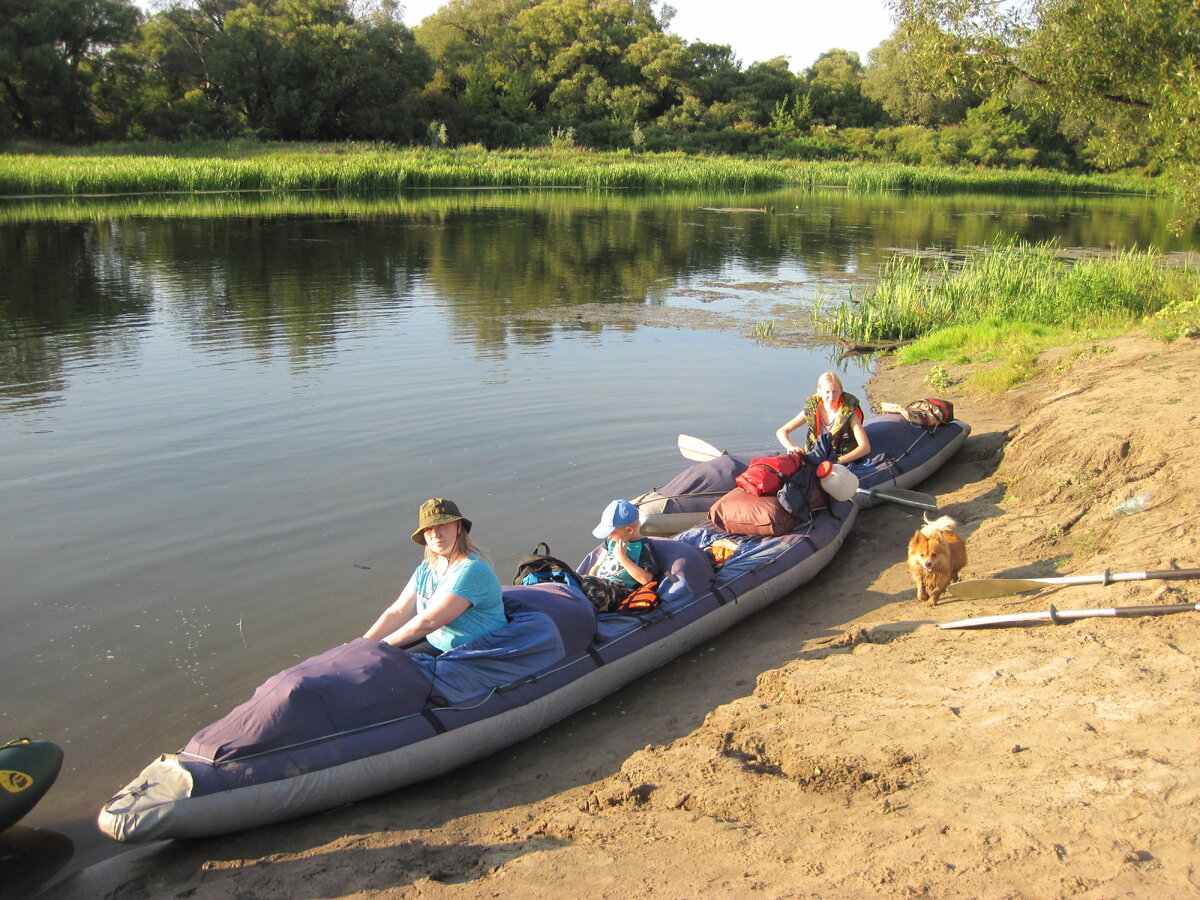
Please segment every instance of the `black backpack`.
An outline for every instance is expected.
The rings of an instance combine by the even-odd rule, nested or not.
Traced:
[[[539,542],[532,553],[525,556],[519,561],[513,581],[514,585],[533,585],[543,583],[555,583],[571,585],[582,590],[582,585],[579,576],[570,565],[550,555],[550,547],[544,542]]]

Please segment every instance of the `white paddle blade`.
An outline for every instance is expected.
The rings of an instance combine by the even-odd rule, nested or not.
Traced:
[[[708,461],[726,454],[707,442],[692,436],[682,434],[678,435],[678,450],[684,458],[696,461]]]

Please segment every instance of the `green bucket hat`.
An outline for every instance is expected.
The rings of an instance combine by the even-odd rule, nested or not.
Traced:
[[[435,526],[460,520],[467,532],[471,531],[472,524],[470,520],[462,516],[457,505],[451,500],[440,498],[434,498],[426,501],[420,507],[418,529],[412,533],[412,540],[419,545],[424,546],[423,530]]]

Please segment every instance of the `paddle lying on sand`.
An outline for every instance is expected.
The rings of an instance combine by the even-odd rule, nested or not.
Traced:
[[[1044,611],[977,617],[940,624],[940,629],[967,629],[1052,623],[1059,624],[1091,617],[1130,617],[1158,615],[1200,610],[1200,603],[1194,604],[1174,604],[1058,611],[1053,605]]]
[[[936,499],[929,494],[891,487],[858,488],[857,493],[908,506],[934,512],[938,510]],[[701,439],[681,433],[678,437],[678,449],[685,458],[695,461],[708,461],[727,454]]]
[[[1182,579],[1200,578],[1200,569],[1163,570],[1121,573],[1112,573],[1107,570],[1100,574],[1022,579],[1009,578],[969,580],[957,582],[950,585],[947,591],[954,598],[970,600],[1000,597],[1035,590],[1054,585],[1107,584],[1126,581]]]

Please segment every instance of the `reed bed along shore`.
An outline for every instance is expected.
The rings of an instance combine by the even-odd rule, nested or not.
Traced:
[[[864,344],[918,340],[919,346],[904,349],[907,358],[940,359],[960,349],[1002,345],[1023,329],[1029,339],[1057,340],[1064,334],[1098,330],[1121,331],[1155,317],[1180,314],[1194,316],[1200,292],[1200,271],[1192,266],[1168,265],[1154,249],[1087,258],[1064,257],[1053,244],[1009,241],[969,254],[964,260],[933,259],[916,255],[897,255],[888,262],[868,294],[839,303],[828,322],[829,331],[842,339]]]
[[[983,191],[1000,193],[1057,192],[1157,193],[1154,180],[1116,176],[1083,176],[1041,171],[955,169],[854,162],[753,159],[724,156],[694,156],[678,153],[593,152],[580,149],[553,149],[489,151],[480,148],[434,149],[391,149],[370,145],[290,146],[237,143],[226,145],[123,145],[66,152],[11,151],[0,155],[0,196],[128,194],[180,192],[289,191],[328,191],[350,194],[418,188],[527,187],[663,190],[708,188],[754,190],[780,186],[839,187],[862,191],[904,189],[927,192]]]

